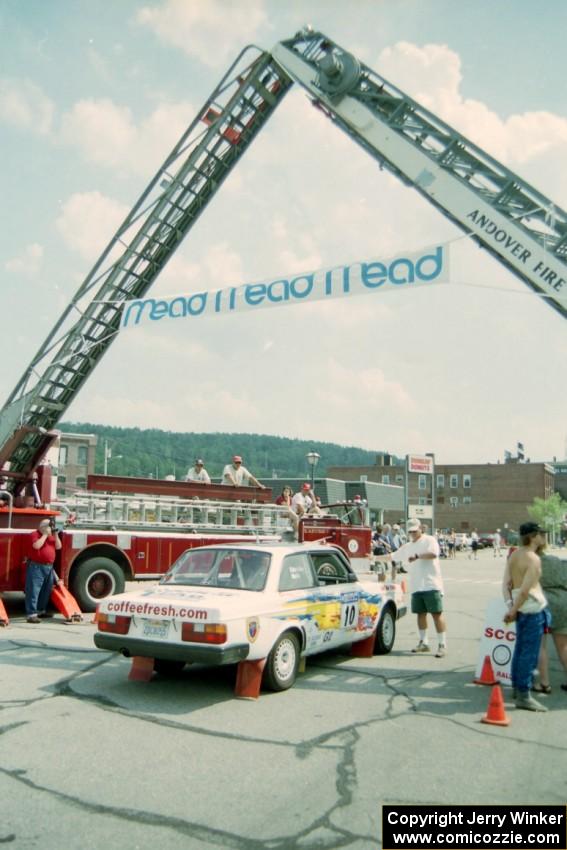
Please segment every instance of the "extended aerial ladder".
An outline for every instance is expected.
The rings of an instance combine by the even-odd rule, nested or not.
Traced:
[[[278,43],[271,53],[260,52],[249,62],[250,48],[244,49],[125,220],[22,377],[0,413],[0,468],[9,461],[11,488],[17,493],[47,448],[53,428],[110,345],[117,332],[124,303],[145,294],[186,234],[295,80],[306,89],[314,104],[385,168],[412,187],[560,313],[567,318],[567,214],[533,187],[324,35],[307,28],[288,40]]]
[[[9,488],[17,495],[53,441],[53,428],[114,340],[125,301],[143,296],[163,269],[185,236],[293,83],[291,79],[269,54],[251,46],[243,50],[139,199],[116,233],[37,353],[0,412],[0,468]]]

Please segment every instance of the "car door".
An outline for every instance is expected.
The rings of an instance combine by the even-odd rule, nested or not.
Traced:
[[[355,580],[347,562],[338,551],[329,550],[328,552],[315,551],[309,554],[318,583],[316,594],[317,600],[317,620],[320,628],[324,633],[323,642],[326,648],[332,648],[351,641],[360,637],[359,621],[360,615],[360,606],[366,594],[360,584]]]

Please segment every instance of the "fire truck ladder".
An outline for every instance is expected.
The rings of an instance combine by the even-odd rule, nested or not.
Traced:
[[[272,52],[274,58],[310,95],[317,107],[386,168],[408,185],[416,189],[454,223],[535,291],[563,316],[567,318],[567,214],[530,185],[324,35],[306,28],[291,39],[278,43]]]
[[[291,79],[268,54],[250,46],[243,50],[128,215],[39,350],[0,412],[0,470],[7,460],[10,464],[9,475],[17,491],[41,456],[47,433],[61,417],[116,336],[124,302],[144,295],[172,256],[175,250],[292,85]]]
[[[90,528],[124,530],[131,529],[168,532],[193,532],[279,535],[290,527],[288,517],[281,507],[262,503],[255,504],[242,502],[176,498],[166,496],[150,497],[127,495],[84,493],[65,503],[65,510],[74,512],[75,516],[73,524],[68,526],[69,530]]]

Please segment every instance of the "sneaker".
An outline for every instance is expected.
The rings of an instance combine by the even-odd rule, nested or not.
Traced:
[[[516,708],[521,709],[538,712],[548,712],[547,708],[536,700],[528,693],[523,693],[517,692],[515,703]]]
[[[27,618],[27,622],[31,624],[39,624],[42,622],[41,621],[38,615],[32,615]]]
[[[426,653],[430,652],[430,648],[428,644],[424,641],[420,640],[416,647],[411,650],[412,653]]]
[[[439,646],[435,655],[436,658],[442,658],[446,656],[447,651],[445,646]]]

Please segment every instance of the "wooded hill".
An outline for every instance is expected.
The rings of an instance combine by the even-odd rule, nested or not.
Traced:
[[[104,450],[106,442],[112,454],[108,461],[108,474],[163,478],[167,475],[175,475],[176,479],[182,479],[196,457],[202,458],[211,478],[219,478],[225,465],[235,453],[241,455],[245,466],[258,478],[287,477],[311,477],[305,454],[313,450],[321,456],[316,469],[316,477],[324,476],[328,467],[340,465],[371,465],[375,463],[377,452],[325,442],[308,441],[268,435],[232,433],[178,433],[152,429],[124,428],[86,423],[65,422],[58,426],[59,430],[70,433],[96,434],[98,438],[95,472],[104,472]]]

